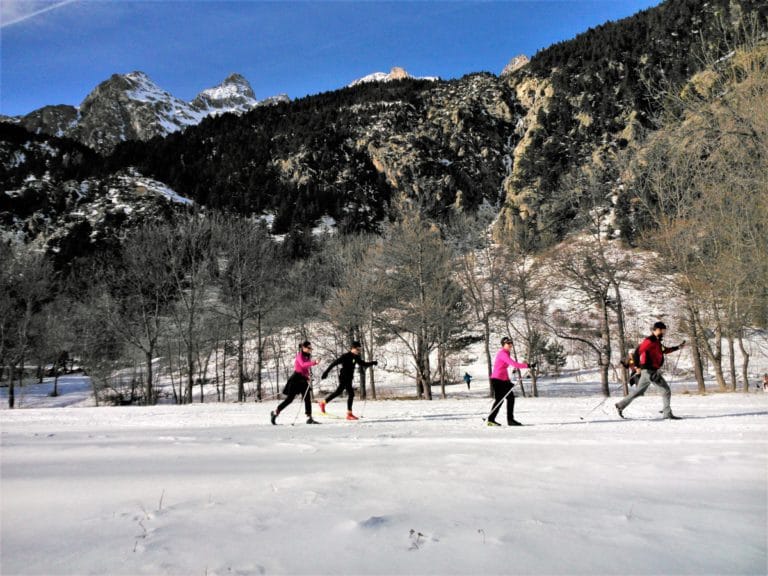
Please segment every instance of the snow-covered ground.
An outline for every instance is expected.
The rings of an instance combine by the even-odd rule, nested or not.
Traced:
[[[768,557],[768,394],[674,394],[673,408],[685,421],[659,421],[660,398],[652,393],[627,409],[628,421],[618,420],[609,401],[581,420],[600,400],[599,396],[518,398],[516,414],[529,428],[487,428],[481,420],[490,402],[479,396],[447,400],[368,402],[358,423],[326,418],[321,426],[290,425],[299,405],[291,405],[273,428],[267,416],[274,403],[168,405],[151,407],[43,408],[2,412],[1,504],[2,528],[1,574],[184,574],[766,574]],[[79,396],[77,377],[65,377],[58,403]],[[341,415],[344,403],[337,400],[330,408]]]

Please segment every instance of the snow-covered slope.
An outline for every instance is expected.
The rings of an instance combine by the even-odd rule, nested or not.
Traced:
[[[435,81],[440,79],[437,77],[415,77],[411,75],[404,69],[400,67],[393,67],[389,73],[381,72],[376,72],[355,80],[348,85],[350,87],[365,83],[374,82],[386,82],[394,80],[407,79],[411,79]]]
[[[518,417],[532,427],[486,428],[481,419],[488,407],[488,400],[400,401],[368,403],[364,419],[354,423],[327,418],[322,426],[290,425],[297,405],[289,407],[277,428],[269,425],[268,412],[275,404],[214,404],[174,406],[3,411],[0,498],[3,574],[240,574],[763,574],[767,558],[768,403],[757,394],[674,397],[676,411],[688,419],[678,422],[650,420],[621,421],[598,410],[588,421],[580,420],[596,400],[551,398],[518,399]],[[656,406],[655,398],[647,398],[642,404]]]
[[[18,188],[0,192],[0,206],[8,210],[0,210],[0,239],[12,238],[36,244],[62,256],[76,256],[89,245],[96,246],[104,242],[114,240],[127,228],[144,222],[166,220],[178,209],[192,204],[191,200],[180,195],[159,181],[145,177],[132,168],[102,179],[94,178],[53,183],[46,175],[39,178],[31,176]]]

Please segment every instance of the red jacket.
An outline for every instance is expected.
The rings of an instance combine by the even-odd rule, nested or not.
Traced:
[[[661,368],[664,362],[664,355],[679,350],[679,346],[673,347],[665,347],[657,336],[653,334],[643,340],[638,349],[639,353],[640,365],[641,369],[656,370]]]

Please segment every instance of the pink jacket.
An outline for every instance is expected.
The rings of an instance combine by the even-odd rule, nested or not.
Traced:
[[[310,368],[319,364],[319,362],[310,359],[310,360],[305,359],[301,351],[299,351],[296,357],[294,362],[294,366],[295,372],[303,376],[304,378],[309,379],[310,375]]]
[[[508,352],[502,348],[497,354],[495,359],[493,371],[492,370],[491,378],[503,381],[510,381],[508,373],[508,368],[512,367],[513,368],[523,369],[528,368],[528,364],[524,363],[520,363],[513,360]]]

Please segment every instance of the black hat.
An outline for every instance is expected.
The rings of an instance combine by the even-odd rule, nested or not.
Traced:
[[[312,346],[311,342],[307,340],[304,340],[300,345],[301,348],[311,348]]]
[[[653,330],[659,329],[663,329],[666,330],[667,328],[666,324],[660,321],[656,322],[655,322],[653,326]]]
[[[512,339],[506,336],[501,339],[501,344],[502,346],[508,343],[512,343]]]
[[[355,348],[359,349],[362,348],[362,344],[358,341],[356,340],[351,342],[350,348]]]

